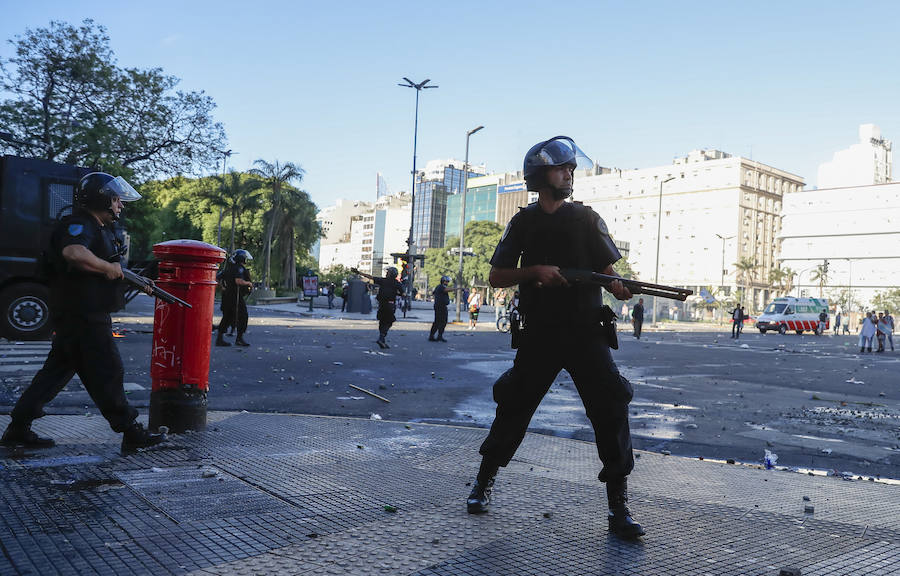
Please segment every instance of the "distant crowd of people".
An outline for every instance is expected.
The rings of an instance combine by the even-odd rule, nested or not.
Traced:
[[[894,330],[894,320],[888,309],[883,312],[868,311],[861,325],[859,343],[860,349],[860,353],[868,352],[869,353],[873,352],[873,340],[877,341],[877,348],[875,351],[880,353],[885,352],[886,345],[890,346],[891,351],[894,351],[894,347],[892,335]]]

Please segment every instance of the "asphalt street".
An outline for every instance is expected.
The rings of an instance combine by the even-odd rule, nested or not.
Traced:
[[[692,457],[762,464],[767,450],[776,457],[778,466],[900,480],[900,352],[858,355],[856,336],[762,335],[749,328],[739,340],[730,339],[728,332],[675,323],[659,331],[647,330],[639,342],[623,327],[615,361],[635,386],[635,398],[630,408],[634,448]],[[305,314],[305,307],[285,312],[252,308],[247,347],[212,348],[209,401],[210,410],[238,410],[363,417],[487,427],[493,418],[492,383],[513,361],[508,335],[498,333],[484,321],[476,332],[454,324],[447,329],[447,344],[427,342],[431,311],[419,308],[395,324],[389,335],[390,350],[378,349],[375,315]],[[130,400],[145,413],[150,397],[149,359],[152,335],[152,303],[141,296],[115,318]],[[591,441],[592,432],[570,377],[561,373],[532,421],[532,431]],[[0,339],[0,413],[7,413],[46,355],[50,343],[13,343]],[[98,413],[77,379],[48,408],[49,414]],[[390,400],[386,402],[350,386],[351,384]]]

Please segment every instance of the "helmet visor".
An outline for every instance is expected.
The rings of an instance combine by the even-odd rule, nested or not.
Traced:
[[[110,180],[100,189],[108,194],[117,196],[123,202],[131,202],[141,199],[141,195],[123,178],[120,176]]]
[[[593,167],[593,162],[574,142],[571,138],[564,136],[557,136],[547,141],[536,155],[536,164],[546,166],[557,166],[567,164],[573,164],[580,169],[587,169]]]

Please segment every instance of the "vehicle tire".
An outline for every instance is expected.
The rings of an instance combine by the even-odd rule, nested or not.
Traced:
[[[497,330],[502,333],[508,333],[510,329],[510,324],[508,316],[502,316],[497,319],[496,324]]]
[[[51,331],[49,307],[49,289],[42,284],[27,282],[12,285],[0,293],[0,308],[3,314],[0,330],[6,337],[12,340],[40,340],[49,338]]]
[[[802,330],[795,330],[796,334],[801,335],[802,335],[804,331]]]
[[[759,331],[761,334],[765,334],[766,332],[766,330],[761,328],[760,327]]]
[[[787,330],[787,327],[783,324],[779,326],[778,330],[779,334],[783,335],[786,334]]]

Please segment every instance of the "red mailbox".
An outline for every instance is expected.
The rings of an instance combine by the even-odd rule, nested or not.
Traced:
[[[154,245],[153,251],[159,263],[159,278],[156,283],[161,288],[188,302],[191,308],[156,300],[151,361],[152,390],[150,400],[149,425],[154,431],[160,426],[167,426],[171,432],[178,433],[188,430],[202,430],[206,428],[207,399],[211,341],[211,331],[214,309],[215,277],[218,265],[225,257],[225,251],[215,246],[195,240],[173,240]]]

